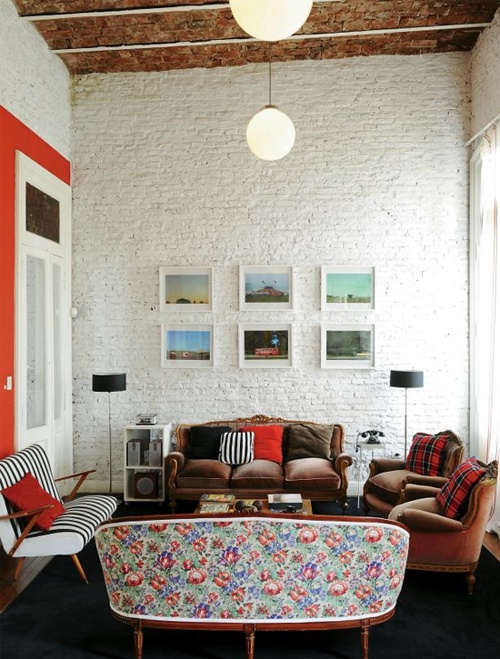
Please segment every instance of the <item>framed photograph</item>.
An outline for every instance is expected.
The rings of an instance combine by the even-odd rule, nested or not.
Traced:
[[[321,310],[373,310],[375,306],[375,267],[338,266],[323,266],[321,276]]]
[[[179,311],[212,311],[212,267],[167,267],[161,266],[159,271],[160,277],[160,312]]]
[[[273,323],[264,324],[239,324],[239,362],[240,368],[288,368],[292,366],[292,328],[291,324]]]
[[[293,268],[289,266],[240,266],[240,310],[287,310],[293,308]]]
[[[321,345],[321,368],[349,369],[369,369],[375,367],[375,326],[371,324],[334,324],[322,326]]]
[[[166,368],[209,368],[213,367],[214,330],[212,325],[181,325],[161,324],[161,367]]]

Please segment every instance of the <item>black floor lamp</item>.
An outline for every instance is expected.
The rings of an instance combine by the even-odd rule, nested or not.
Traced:
[[[122,391],[126,390],[126,373],[115,374],[93,374],[92,379],[92,390],[95,392],[108,392],[108,421],[109,443],[109,493],[112,494],[112,445],[111,422],[111,415],[110,392]]]
[[[408,388],[418,388],[423,387],[423,377],[424,375],[422,371],[406,371],[390,370],[390,386],[393,387],[405,388],[405,420],[404,431],[405,435],[404,448],[404,456],[406,459],[407,451],[407,392]]]

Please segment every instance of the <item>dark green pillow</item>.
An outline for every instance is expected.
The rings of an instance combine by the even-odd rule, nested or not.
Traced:
[[[301,424],[291,424],[288,426],[287,449],[287,461],[310,457],[330,459],[330,444],[334,429],[332,425],[300,423]]]
[[[231,428],[227,426],[192,426],[190,433],[190,444],[189,457],[192,459],[209,459],[218,460],[220,444],[220,437],[225,432],[230,432]]]

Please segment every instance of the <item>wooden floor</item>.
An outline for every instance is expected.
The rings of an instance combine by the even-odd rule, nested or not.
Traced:
[[[0,546],[0,614],[12,603],[44,568],[50,562],[51,558],[27,558],[17,582],[13,583],[13,576],[16,561],[8,557]],[[485,534],[484,546],[500,561],[500,537],[489,533]]]

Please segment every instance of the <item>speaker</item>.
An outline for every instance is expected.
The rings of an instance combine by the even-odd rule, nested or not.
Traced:
[[[138,440],[129,440],[127,444],[127,466],[139,466],[141,463],[141,442]]]
[[[162,456],[163,442],[160,440],[154,440],[149,443],[149,466],[161,467],[162,463]]]
[[[158,492],[158,473],[145,473],[136,473],[134,476],[134,498],[141,499],[150,499],[157,498]]]

